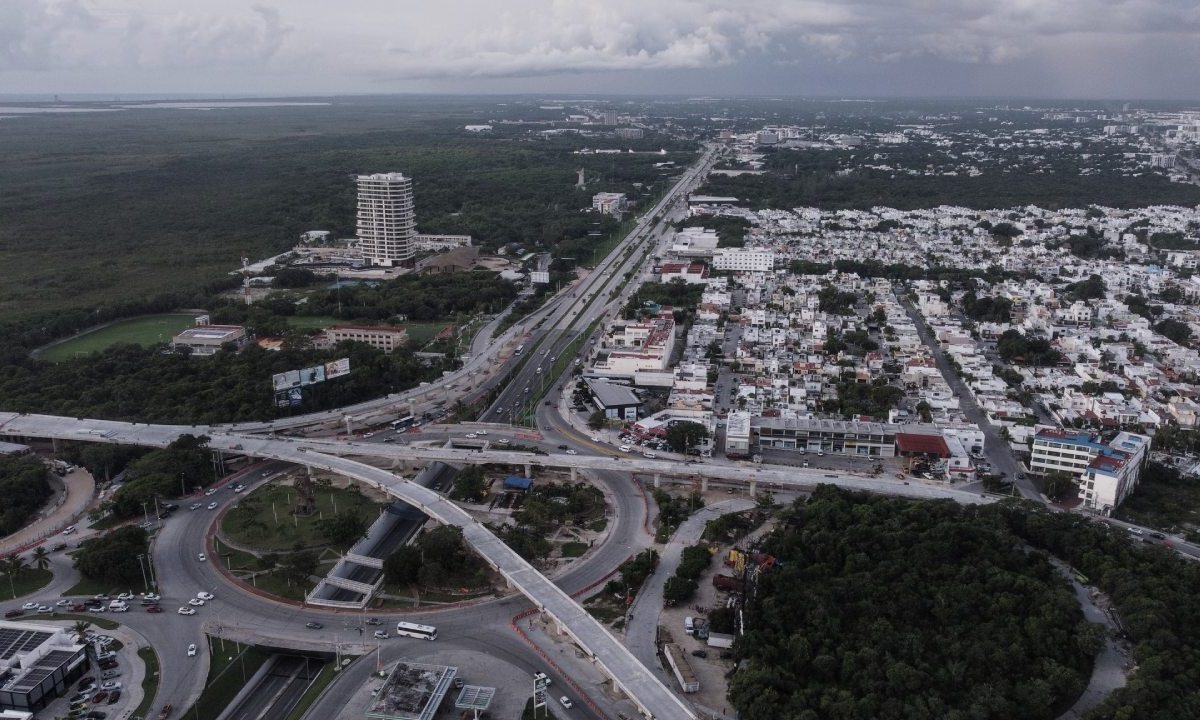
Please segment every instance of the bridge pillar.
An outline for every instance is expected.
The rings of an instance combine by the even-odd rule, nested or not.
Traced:
[[[528,463],[524,465],[525,478],[532,478],[532,465]]]
[[[573,466],[569,468],[570,474],[570,480],[573,484],[577,482],[577,477],[578,473],[577,468]]]
[[[660,488],[661,484],[661,476],[658,472],[653,475],[653,485],[655,489]]]
[[[709,477],[705,476],[701,478],[701,491],[706,493],[709,489]]]
[[[757,480],[751,480],[749,484],[749,493],[750,497],[756,497]]]

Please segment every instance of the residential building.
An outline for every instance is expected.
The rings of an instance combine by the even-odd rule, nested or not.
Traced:
[[[351,341],[364,343],[389,354],[395,350],[407,344],[407,331],[404,327],[387,325],[372,326],[350,325],[339,325],[327,328],[324,333],[314,340],[314,345],[318,347],[332,347],[343,341]]]
[[[373,265],[392,267],[410,262],[415,254],[414,239],[416,235],[415,216],[411,178],[396,172],[358,176],[357,232],[360,248],[365,259]]]
[[[1120,504],[1137,485],[1148,454],[1150,437],[1122,431],[1110,443],[1104,444],[1095,432],[1043,428],[1038,430],[1033,439],[1030,466],[1032,472],[1043,474],[1058,471],[1073,476],[1079,484],[1084,507],[1107,515]]]
[[[592,369],[593,374],[598,376],[631,377],[638,371],[665,371],[668,367],[675,343],[675,325],[671,310],[665,307],[660,314],[645,320],[615,322],[604,340],[604,346],[597,356],[597,360]]]
[[[642,139],[644,136],[644,131],[640,128],[619,128],[614,131],[616,136],[623,139]]]
[[[751,416],[749,412],[730,412],[726,421],[725,436],[725,452],[727,457],[748,457],[751,453]]]
[[[678,279],[690,284],[703,284],[707,282],[708,276],[707,266],[702,262],[692,262],[690,263],[667,263],[662,265],[659,271],[661,282],[666,283]]]

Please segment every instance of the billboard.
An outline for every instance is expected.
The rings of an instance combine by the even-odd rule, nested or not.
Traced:
[[[344,358],[329,362],[324,364],[324,373],[325,379],[332,379],[350,374],[350,362],[348,358]]]
[[[300,385],[305,386],[323,382],[326,378],[324,364],[303,369],[300,372]]]
[[[549,272],[543,271],[534,271],[530,273],[532,283],[538,284],[548,284],[550,281],[549,276]]]
[[[298,406],[302,403],[303,396],[301,387],[296,387],[277,392],[275,395],[275,400],[277,407],[282,408]]]
[[[291,388],[300,386],[301,382],[300,375],[300,371],[294,370],[273,375],[272,380],[274,389],[278,392]]]

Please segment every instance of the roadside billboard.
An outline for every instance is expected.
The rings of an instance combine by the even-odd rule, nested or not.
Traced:
[[[273,375],[272,378],[273,387],[277,392],[300,386],[301,384],[300,371],[294,370]]]
[[[343,358],[331,362],[325,363],[324,367],[325,379],[332,379],[350,374],[350,362],[348,358]]]
[[[326,378],[324,364],[303,369],[300,372],[300,382],[301,386],[305,386],[323,382]]]

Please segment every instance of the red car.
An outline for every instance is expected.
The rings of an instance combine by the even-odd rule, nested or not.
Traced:
[[[24,611],[20,609],[15,609],[6,611],[4,616],[6,619],[23,616]]]
[[[121,694],[121,690],[115,690],[110,694],[108,699],[107,704],[111,705],[116,703],[120,700]]]
[[[150,605],[145,608],[145,612],[150,613],[161,613],[162,611],[161,607],[157,605]]]
[[[100,691],[91,697],[92,702],[98,704],[108,698],[108,693],[104,691]]]

